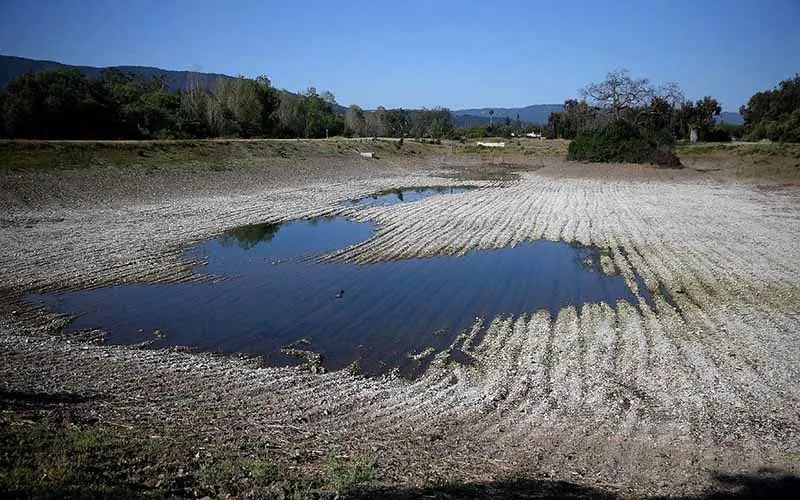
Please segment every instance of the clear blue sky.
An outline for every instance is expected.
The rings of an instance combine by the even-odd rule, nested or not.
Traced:
[[[253,76],[266,73],[275,86],[295,91],[311,86],[332,91],[341,104],[357,103],[366,107],[414,107],[443,105],[454,109],[470,107],[513,107],[539,103],[558,103],[577,94],[577,89],[600,79],[611,69],[628,68],[633,75],[650,77],[654,82],[677,81],[692,99],[709,94],[719,99],[726,110],[736,110],[756,91],[769,88],[800,71],[800,0],[707,0],[511,1],[429,0],[425,1],[221,0],[1,0],[0,5],[0,53],[81,65],[143,65],[174,69],[200,68],[204,71]]]

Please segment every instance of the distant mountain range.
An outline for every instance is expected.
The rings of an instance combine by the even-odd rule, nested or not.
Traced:
[[[563,104],[540,104],[517,108],[487,108],[456,110],[452,112],[456,126],[469,127],[485,125],[490,122],[489,110],[494,110],[493,123],[502,123],[507,116],[513,121],[518,118],[523,122],[531,124],[546,124],[551,113],[563,111]],[[717,119],[717,123],[722,123],[740,125],[744,123],[743,119],[738,112],[722,112]]]
[[[514,122],[518,117],[523,122],[529,124],[546,124],[551,113],[564,111],[563,104],[540,104],[517,108],[488,108],[457,110],[452,111],[456,127],[473,127],[486,125],[490,123],[489,111],[494,109],[494,114],[492,119],[494,123],[503,123],[507,117]],[[738,112],[722,112],[717,118],[717,123],[740,125],[744,123],[743,119]]]
[[[98,76],[104,68],[85,66],[73,66],[52,61],[36,60],[11,56],[0,55],[0,89],[4,89],[10,82],[23,74],[34,73],[61,68],[77,68],[89,76]],[[198,73],[187,71],[173,71],[153,67],[135,66],[115,66],[125,73],[130,73],[143,80],[155,77],[164,77],[170,92],[188,88],[191,74],[198,79],[202,88],[211,88],[216,80],[223,79],[233,79],[229,75],[210,73]]]
[[[487,125],[490,121],[489,111],[493,109],[494,115],[490,118],[496,123],[502,123],[506,117],[513,121],[519,120],[529,124],[546,124],[551,112],[559,112],[563,110],[563,104],[538,104],[517,108],[483,108],[452,110],[455,125],[459,127],[467,127]],[[171,92],[189,88],[190,77],[199,79],[200,86],[209,90],[218,79],[233,79],[230,75],[167,70],[153,67],[135,66],[115,66],[122,71],[143,79],[155,77],[164,77]],[[25,73],[34,73],[59,68],[76,68],[90,76],[97,76],[104,68],[85,66],[73,66],[51,61],[37,60],[11,56],[0,55],[0,90],[4,89],[11,81]],[[734,124],[743,124],[742,116],[735,112],[723,112],[718,119],[719,122]],[[344,111],[344,107],[339,108]]]
[[[730,124],[737,125],[743,125],[744,121],[743,117],[737,112],[729,112],[725,111],[720,114],[717,118],[717,122],[720,123]]]
[[[512,121],[519,120],[526,123],[541,124],[546,124],[551,113],[563,111],[563,104],[539,104],[518,108],[484,108],[456,110],[452,111],[456,121],[474,122],[474,125],[465,125],[468,126],[476,126],[490,123],[490,112],[491,110],[495,113],[491,118],[495,123],[502,123],[507,117]]]

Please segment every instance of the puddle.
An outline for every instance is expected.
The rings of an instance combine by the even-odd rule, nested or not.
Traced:
[[[565,305],[624,300],[636,305],[637,301],[621,276],[599,272],[599,249],[552,241],[525,242],[514,248],[469,251],[465,256],[446,256],[362,265],[338,262],[313,262],[305,257],[327,253],[369,239],[375,227],[338,216],[279,224],[263,224],[240,227],[188,250],[186,256],[208,262],[195,271],[228,278],[212,282],[120,286],[28,298],[63,313],[79,313],[70,326],[74,329],[102,328],[110,332],[109,343],[136,343],[154,339],[153,348],[174,345],[193,346],[205,351],[238,352],[261,355],[272,365],[298,364],[297,360],[281,353],[281,347],[302,345],[303,350],[322,353],[326,369],[340,369],[357,360],[365,373],[376,374],[396,368],[412,376],[425,367],[435,353],[448,348],[460,331],[471,327],[476,317],[490,319],[500,315],[518,315],[544,309],[555,315]]]
[[[668,304],[678,313],[682,313],[682,310],[677,302],[674,298],[668,291],[664,284],[659,284],[659,292]]]
[[[649,308],[656,310],[656,305],[648,288],[644,280],[636,269],[632,268],[633,276],[638,288],[640,294]],[[663,283],[659,283],[658,292],[665,300],[676,312],[681,313],[681,309],[673,297],[666,288]],[[629,260],[629,255],[627,251],[623,246],[619,246],[618,249],[625,258]]]
[[[504,162],[500,161],[481,165],[472,165],[450,166],[445,173],[439,174],[443,177],[454,179],[458,181],[516,181],[520,179],[523,172],[534,172],[544,167],[544,165],[523,165]]]
[[[644,280],[638,272],[633,268],[633,276],[639,290],[640,295],[642,296],[646,303],[651,309],[655,309],[656,305],[649,293],[649,291]]]
[[[381,191],[365,197],[349,201],[350,205],[355,206],[384,206],[417,201],[432,196],[439,194],[456,194],[465,192],[470,190],[477,189],[477,186],[428,186],[430,187],[408,188],[400,188]]]
[[[200,269],[204,273],[215,273],[214,268],[220,268],[223,272],[231,270],[230,259],[243,259],[264,258],[273,263],[289,259],[302,260],[303,258],[332,252],[368,239],[373,235],[375,228],[373,224],[355,222],[340,216],[329,216],[281,223],[269,223],[248,225],[235,228],[226,232],[219,238],[203,244],[188,251],[187,256],[201,259],[210,258],[209,265]],[[254,248],[254,252],[242,252],[237,250],[249,250]],[[250,268],[243,268],[242,271],[251,272]]]

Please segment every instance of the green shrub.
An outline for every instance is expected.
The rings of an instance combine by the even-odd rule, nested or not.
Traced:
[[[718,127],[707,132],[703,137],[703,142],[732,142],[732,135],[730,131],[720,127]]]
[[[680,167],[680,160],[671,152],[664,148],[660,148],[655,140],[651,137],[646,137],[640,129],[629,121],[619,120],[609,124],[581,132],[570,144],[568,150],[568,159],[579,161],[600,162],[649,163],[667,167]]]
[[[344,461],[340,459],[332,458],[328,461],[326,473],[328,482],[338,490],[347,492],[355,489],[360,486],[367,484],[373,481],[377,468],[377,464],[375,460],[371,458],[363,458],[356,461]]]
[[[744,135],[744,126],[739,124],[721,123],[723,124],[718,124],[716,128],[725,131],[730,135],[732,139],[741,140]]]
[[[800,142],[800,73],[793,78],[781,81],[777,88],[754,94],[745,106],[739,109],[745,121],[745,128],[748,140],[755,141],[766,139],[778,142]]]
[[[569,160],[600,162],[615,162],[638,163],[649,162],[656,150],[655,146],[644,137],[638,128],[629,122],[622,120],[618,120],[607,125],[594,128],[580,133],[570,144],[568,150],[568,156]]]

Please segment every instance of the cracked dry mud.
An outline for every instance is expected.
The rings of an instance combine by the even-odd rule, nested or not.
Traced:
[[[137,425],[217,441],[263,437],[280,453],[369,455],[377,458],[387,484],[412,484],[439,479],[478,480],[520,474],[602,486],[636,495],[692,493],[710,486],[714,472],[751,472],[768,468],[800,473],[800,190],[769,191],[680,171],[659,171],[644,167],[570,165],[551,160],[511,180],[469,181],[486,189],[391,206],[352,208],[339,202],[396,186],[464,184],[457,175],[462,158],[384,166],[371,172],[329,164],[302,178],[237,186],[199,180],[149,196],[126,193],[124,178],[118,194],[93,203],[90,192],[73,202],[47,195],[30,204],[7,204],[0,227],[0,273],[5,291],[0,328],[0,379],[7,390],[60,391],[104,395],[92,408],[106,422]],[[294,368],[261,367],[251,361],[185,352],[96,345],[36,333],[53,317],[39,311],[24,310],[18,300],[22,293],[123,283],[194,279],[181,251],[187,245],[237,225],[338,213],[379,226],[374,238],[331,256],[362,263],[465,252],[474,248],[507,247],[532,239],[575,241],[604,249],[603,269],[618,269],[640,298],[639,305],[597,303],[565,308],[554,318],[540,310],[513,317],[484,318],[452,345],[473,360],[467,366],[440,352],[426,373],[413,381],[392,377],[366,378],[344,371],[316,375]],[[655,310],[645,305],[633,272],[637,272],[655,300]],[[670,294],[678,308],[669,305],[661,292]]]

